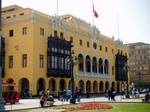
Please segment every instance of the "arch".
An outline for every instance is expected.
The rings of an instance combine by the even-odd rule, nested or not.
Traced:
[[[86,83],[86,92],[90,93],[91,91],[91,82],[88,80]]]
[[[112,82],[112,90],[115,91],[115,82]]]
[[[104,64],[104,73],[107,74],[109,73],[109,63],[107,59],[105,59]]]
[[[52,80],[49,80],[49,88],[50,92],[56,92],[56,81],[54,79],[50,79]]]
[[[99,91],[104,91],[104,85],[103,81],[100,81],[99,86]]]
[[[38,93],[43,90],[45,91],[45,80],[43,78],[39,78],[37,81],[37,93]]]
[[[84,58],[82,54],[79,54],[78,59],[78,70],[83,72],[84,70]]]
[[[85,62],[86,68],[86,72],[91,72],[91,60],[89,56],[86,56],[86,61]]]
[[[97,73],[97,61],[96,57],[93,57],[92,66],[92,72]]]
[[[61,79],[59,83],[59,90],[62,91],[65,89],[66,89],[66,84],[64,79]]]
[[[105,83],[105,90],[109,89],[109,82],[107,80]]]
[[[121,83],[117,82],[117,92],[120,92],[120,84]]]
[[[99,73],[103,73],[103,61],[101,57],[99,60]]]
[[[93,93],[98,93],[98,85],[97,81],[94,81],[93,84]]]
[[[6,88],[6,92],[7,91],[11,92],[14,91],[14,86],[7,86]],[[8,78],[6,82],[9,84],[13,84],[14,82],[14,81],[11,77],[9,80]]]
[[[20,90],[21,96],[25,97],[29,96],[29,80],[27,78],[24,78],[20,79]]]
[[[78,84],[78,86],[82,93],[83,91],[84,93],[85,84],[84,86],[84,81],[82,80],[80,80]]]

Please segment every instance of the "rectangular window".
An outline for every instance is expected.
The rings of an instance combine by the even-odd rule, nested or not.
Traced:
[[[27,67],[27,54],[23,54],[22,57],[22,66],[23,68]]]
[[[27,33],[27,27],[23,27],[22,30],[22,35],[26,35]]]
[[[105,49],[106,53],[108,50],[106,46]]]
[[[114,75],[114,66],[112,66],[112,75]]]
[[[100,47],[100,51],[102,51],[102,46],[100,45],[99,49]]]
[[[87,47],[90,47],[89,42],[87,42]]]
[[[51,56],[51,68],[54,69],[55,59],[55,57],[53,56]]]
[[[13,29],[9,30],[9,36],[12,37],[13,35]]]
[[[82,40],[79,40],[81,47],[82,45]]]
[[[40,28],[40,35],[44,36],[44,28]]]
[[[54,37],[57,38],[58,36],[57,35],[57,31],[55,29],[54,33]]]
[[[13,68],[13,56],[9,56],[9,68]]]
[[[56,70],[58,66],[57,65],[58,57],[56,55],[54,58],[54,67]]]
[[[63,39],[63,34],[64,33],[60,32],[60,39]]]
[[[70,37],[70,41],[73,42],[73,37]]]
[[[50,66],[51,60],[51,56],[48,55],[47,60],[47,67],[50,68],[51,68],[51,64]]]
[[[44,66],[44,56],[42,55],[41,54],[39,58],[40,64],[40,68],[43,68]]]
[[[114,49],[112,49],[112,53],[114,53]]]

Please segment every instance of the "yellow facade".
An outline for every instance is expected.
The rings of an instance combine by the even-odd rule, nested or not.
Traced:
[[[118,86],[120,92],[121,89],[121,81],[116,82],[115,77],[115,68],[112,74],[112,67],[116,68],[115,67],[115,55],[118,51],[122,51],[124,55],[127,54],[127,47],[121,43],[118,39],[117,41],[112,38],[103,35],[94,27],[79,19],[75,17],[70,15],[66,15],[57,17],[52,17],[40,12],[34,10],[29,8],[23,8],[15,5],[3,8],[3,13],[2,18],[3,16],[2,29],[3,35],[6,39],[5,60],[5,75],[2,82],[12,82],[16,83],[15,90],[20,92],[24,82],[26,86],[29,86],[29,91],[34,95],[38,94],[38,89],[39,83],[43,83],[45,89],[50,88],[51,93],[56,93],[60,88],[60,81],[63,80],[65,81],[65,89],[69,89],[69,82],[70,78],[52,77],[47,77],[47,37],[54,34],[54,30],[57,30],[58,33],[63,32],[65,39],[69,41],[71,36],[73,39],[73,45],[74,45],[73,49],[77,58],[81,53],[85,60],[86,56],[89,56],[91,60],[95,57],[97,61],[97,67],[98,65],[98,61],[100,58],[104,60],[107,59],[109,63],[108,74],[105,74],[81,72],[77,69],[79,69],[78,64],[78,60],[74,67],[75,87],[79,87],[79,82],[84,82],[83,92],[86,93],[86,82],[89,81],[90,83],[90,93],[99,93],[105,91],[106,81],[111,88],[113,82],[116,91]],[[22,55],[27,53],[27,67],[23,68],[22,65]],[[39,67],[39,55],[44,55],[44,67],[42,68]],[[9,56],[13,56],[13,67],[9,69]],[[53,80],[56,82],[54,91],[52,89],[51,81]],[[23,35],[22,30],[25,26],[27,34]],[[40,28],[44,29],[44,33],[42,36],[40,33]],[[11,30],[13,30],[13,36],[10,37],[9,32]],[[97,47],[95,50],[93,47],[93,43],[97,43]],[[100,90],[100,86],[103,82],[102,88]],[[89,42],[89,47],[87,47],[87,42]],[[100,51],[100,45],[103,48]],[[84,67],[85,69],[85,64]]]

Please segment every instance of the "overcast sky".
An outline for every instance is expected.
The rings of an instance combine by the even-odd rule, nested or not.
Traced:
[[[95,9],[97,12],[99,16],[98,18],[94,18],[94,25],[96,25],[99,29],[101,33],[111,37],[115,35],[115,39],[118,39],[118,25],[119,27],[119,38],[124,42],[130,43],[133,42],[143,42],[150,43],[150,0],[93,0]],[[89,23],[93,24],[93,15],[92,4],[92,0],[58,0],[58,15],[68,14],[72,14],[72,15],[82,19]],[[15,4],[24,7],[28,7],[45,13],[49,15],[55,15],[57,12],[57,0],[2,0],[2,7]]]

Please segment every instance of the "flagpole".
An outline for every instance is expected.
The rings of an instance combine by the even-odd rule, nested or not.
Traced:
[[[119,11],[117,11],[117,27],[118,39],[119,40],[120,33],[119,28],[120,30],[119,21]]]
[[[94,8],[94,1],[92,0],[92,13],[93,17],[92,15],[93,19],[92,17],[93,21],[92,20],[93,23],[92,24],[94,27],[94,16],[93,12]]]
[[[56,0],[56,16],[58,16],[58,0]]]
[[[56,29],[58,30],[59,21],[58,18],[58,0],[56,0]]]

